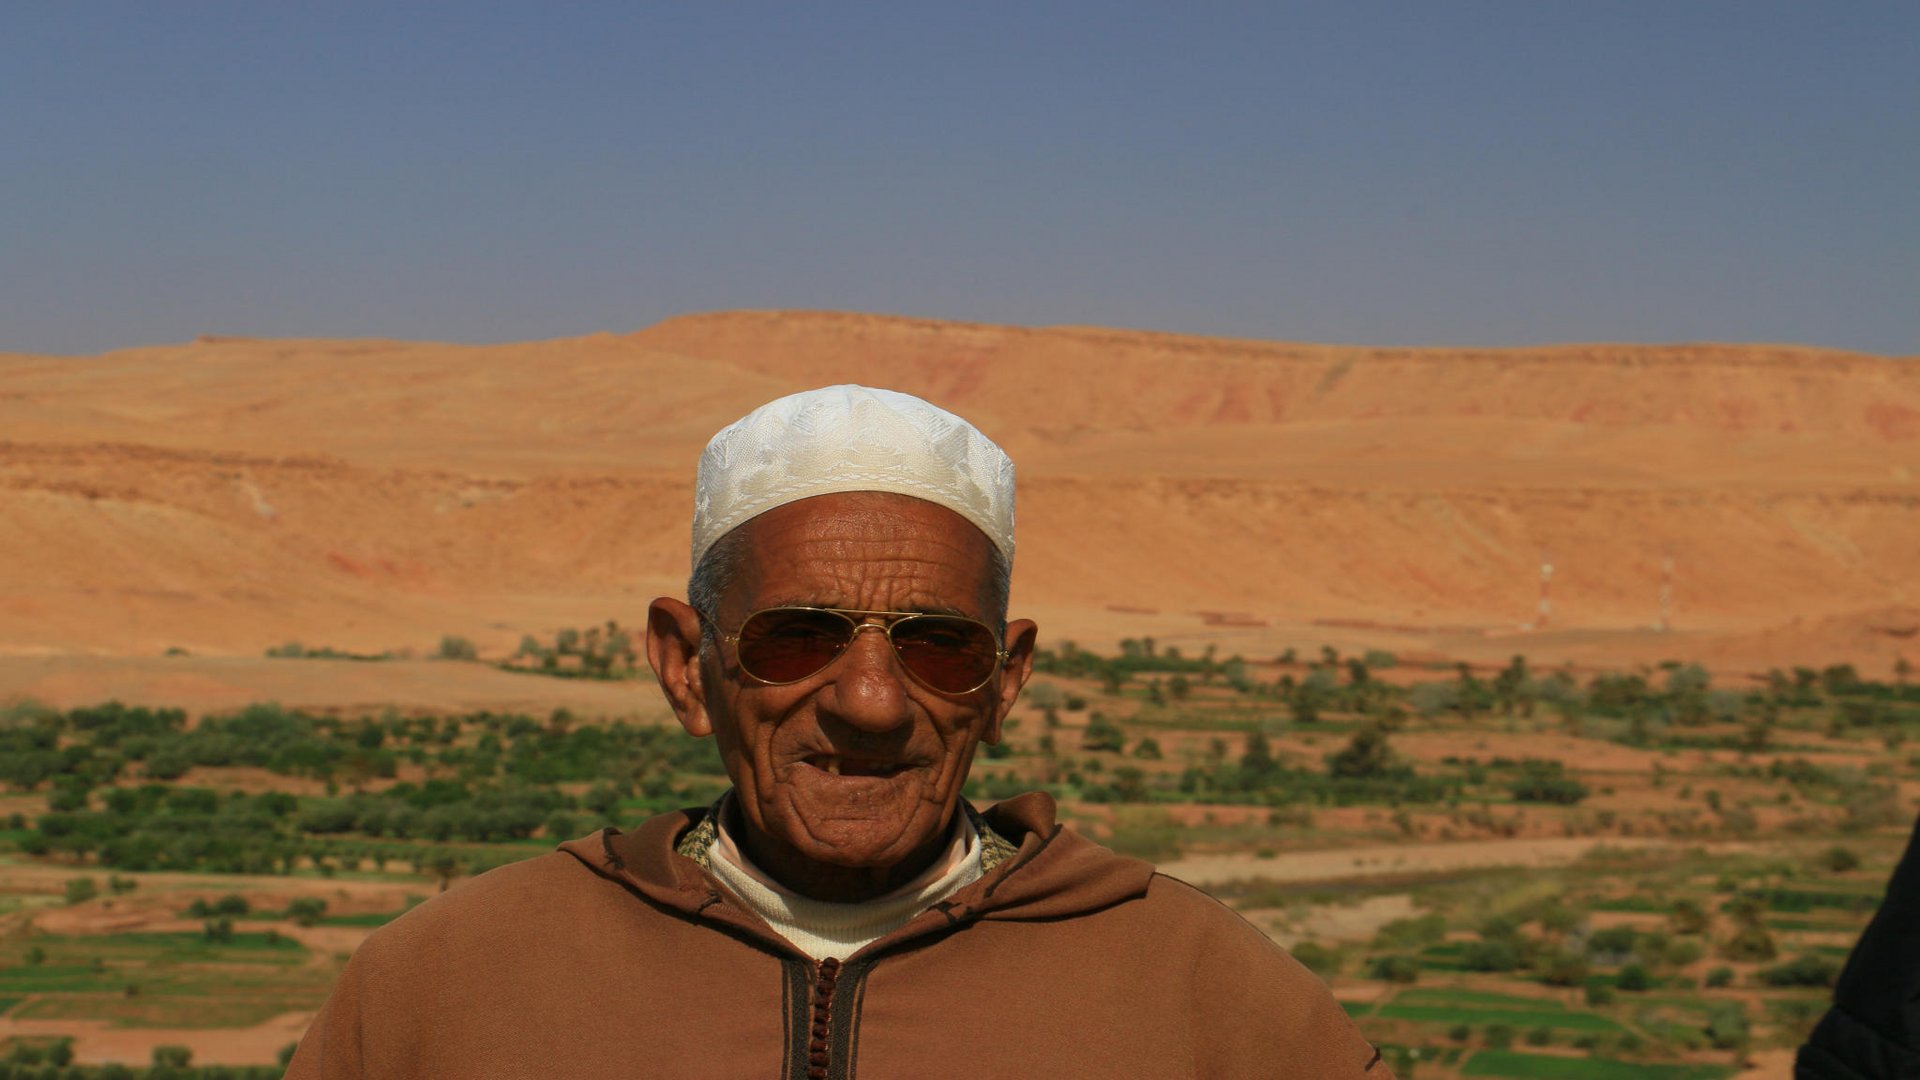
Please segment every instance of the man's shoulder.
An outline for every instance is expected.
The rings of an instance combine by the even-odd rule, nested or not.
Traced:
[[[557,850],[490,869],[424,901],[372,933],[362,947],[378,951],[446,947],[462,939],[476,937],[498,938],[538,925],[550,926],[560,913],[594,907],[610,884],[575,858]]]
[[[1204,890],[1176,876],[1156,870],[1150,880],[1144,900],[1166,917],[1194,921],[1218,932],[1252,936],[1266,942],[1266,937],[1233,908]]]
[[[1316,988],[1321,982],[1238,911],[1198,887],[1165,873],[1155,872],[1143,900],[1150,922],[1201,940],[1207,962],[1232,962],[1268,966],[1287,980],[1306,978]]]
[[[1151,863],[1115,852],[1072,829],[1054,829],[1038,844],[1030,834],[1000,881],[983,879],[988,920],[1047,925],[1074,936],[1090,935],[1088,945],[1152,942],[1152,949],[1127,949],[1126,956],[1149,969],[1169,963],[1225,980],[1253,976],[1274,985],[1324,993],[1323,984],[1237,911],[1195,886],[1157,870]]]

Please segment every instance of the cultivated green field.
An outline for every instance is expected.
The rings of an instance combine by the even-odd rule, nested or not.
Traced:
[[[1920,687],[1864,681],[1845,667],[1773,672],[1720,684],[1703,669],[1678,663],[1628,672],[1534,671],[1521,657],[1502,668],[1401,664],[1385,653],[1247,658],[1188,655],[1141,640],[1108,657],[1065,645],[1046,654],[1002,745],[983,749],[968,794],[983,802],[1034,788],[1054,794],[1067,821],[1123,852],[1173,863],[1282,942],[1327,981],[1402,1076],[1720,1079],[1763,1050],[1795,1046],[1818,1016],[1852,941],[1872,913],[1920,797]],[[317,1007],[356,941],[434,891],[599,827],[712,800],[726,782],[711,745],[665,728],[570,714],[299,712],[264,703],[210,717],[110,704],[62,712],[19,703],[0,721],[0,1022],[44,1025],[0,1045],[0,1077],[39,1074],[63,1053],[46,1022],[207,1034],[199,1062],[218,1061],[218,1033],[248,1031]],[[536,644],[511,662],[529,676],[632,677],[631,658],[616,650],[605,672],[547,660]],[[156,1043],[152,1076],[187,1077],[176,1050]],[[322,650],[280,650],[289,664]]]

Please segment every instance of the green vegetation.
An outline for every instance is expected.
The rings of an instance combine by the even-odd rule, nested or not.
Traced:
[[[264,653],[268,658],[285,659],[307,659],[344,660],[366,662],[385,661],[395,659],[395,653],[383,652],[377,654],[357,653],[327,647],[309,648],[296,641],[267,648]]]
[[[542,722],[526,716],[479,713],[449,718],[384,716],[346,720],[257,705],[187,727],[184,712],[109,705],[40,715],[31,724],[0,729],[22,752],[5,758],[8,781],[17,788],[50,787],[49,809],[17,843],[28,854],[91,860],[115,869],[266,873],[400,860],[420,866],[445,854],[421,846],[571,837],[636,810],[704,803],[718,793],[724,773],[711,742],[687,739],[676,730],[622,723],[579,725],[562,710]],[[168,784],[196,766],[254,765],[278,774],[349,783],[355,790],[325,798],[301,798],[278,792],[256,794]],[[479,869],[518,855],[475,853],[464,856],[463,867]],[[402,763],[424,771],[426,779],[369,787],[396,775]],[[70,883],[69,903],[92,897],[90,877]],[[570,795],[561,784],[584,785],[585,791]],[[129,787],[130,773],[150,781]]]
[[[1723,1080],[1739,1070],[1729,1066],[1632,1062],[1602,1058],[1578,1058],[1489,1049],[1480,1051],[1468,1059],[1461,1071],[1462,1077],[1493,1077],[1520,1080]]]
[[[1262,924],[1315,935],[1292,952],[1322,976],[1375,981],[1372,1001],[1349,1009],[1402,1074],[1716,1080],[1753,1047],[1788,1045],[1815,1022],[1854,933],[1872,911],[1911,810],[1897,794],[1920,767],[1920,755],[1888,752],[1920,737],[1920,686],[1876,684],[1843,667],[1782,671],[1733,689],[1686,663],[1590,674],[1535,669],[1522,656],[1489,668],[1298,648],[1268,659],[1190,652],[1138,638],[1107,657],[1065,643],[1039,654],[1035,679],[1002,744],[981,753],[967,792],[984,801],[1042,789],[1058,799],[1065,818],[1119,851],[1156,861],[1213,853],[1248,860],[1246,877],[1212,891]],[[440,884],[608,825],[710,800],[726,783],[712,744],[670,729],[554,714],[326,715],[261,705],[212,716],[111,704],[86,709],[0,708],[0,783],[34,797],[0,822],[0,852],[60,869],[37,895],[0,896],[0,909],[153,902],[144,870],[403,877]],[[316,1005],[344,957],[308,954],[287,925],[376,928],[406,910],[340,913],[315,896],[277,901],[212,885],[167,899],[167,913],[195,921],[178,933],[72,937],[24,932],[0,938],[0,1006],[26,1018],[98,1018],[131,1025],[241,1024]],[[613,624],[523,641],[507,669],[570,678],[630,678],[642,671],[629,632]],[[1395,869],[1396,843],[1566,837],[1598,845],[1572,866]],[[1353,877],[1294,884],[1261,877],[1262,861],[1323,848],[1354,850]],[[1412,915],[1377,923],[1360,911],[1348,936],[1299,918],[1312,909],[1380,902]],[[287,777],[289,792],[266,792],[237,766]],[[276,656],[377,659],[283,645]],[[472,660],[472,643],[449,636],[438,655]]]
[[[1561,1009],[1513,1008],[1406,1004],[1396,1001],[1377,1008],[1373,1015],[1388,1019],[1403,1019],[1435,1024],[1467,1024],[1474,1025],[1501,1024],[1543,1027],[1551,1030],[1616,1032],[1623,1029],[1619,1023],[1604,1016]]]
[[[216,1027],[253,1025],[290,1011],[314,1007],[329,988],[336,968],[311,964],[309,953],[297,941],[272,931],[242,932],[229,930],[224,936],[197,932],[149,932],[100,935],[15,934],[0,940],[0,999],[7,1000],[13,1018],[36,1020],[82,1019],[107,1021],[123,1027]]]
[[[551,641],[544,642],[530,635],[524,636],[514,654],[500,666],[508,670],[525,671],[561,678],[622,679],[648,676],[650,672],[639,660],[632,633],[610,620],[603,625],[582,630],[569,628],[557,631]]]

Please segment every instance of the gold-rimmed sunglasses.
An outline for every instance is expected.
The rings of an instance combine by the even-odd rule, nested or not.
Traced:
[[[737,630],[720,636],[734,647],[740,670],[755,681],[769,685],[786,685],[804,680],[827,668],[849,647],[858,633],[871,628],[885,634],[903,668],[916,680],[938,693],[956,696],[970,693],[986,685],[1009,657],[994,629],[977,620],[960,615],[794,606],[761,609],[749,615]]]

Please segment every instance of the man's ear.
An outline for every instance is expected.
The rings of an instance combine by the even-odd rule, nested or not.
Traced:
[[[669,597],[659,597],[649,606],[645,643],[647,658],[678,721],[688,734],[701,738],[712,733],[712,724],[706,709],[700,651],[703,630],[698,612],[685,602]]]
[[[997,745],[1001,739],[1004,720],[1010,712],[1032,671],[1033,656],[1037,635],[1037,624],[1030,620],[1009,621],[1006,630],[1006,649],[1008,654],[999,677],[997,696],[990,719],[982,736],[982,741]]]

